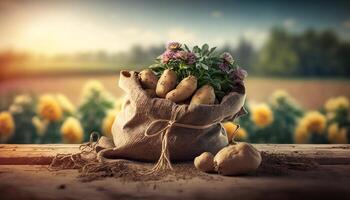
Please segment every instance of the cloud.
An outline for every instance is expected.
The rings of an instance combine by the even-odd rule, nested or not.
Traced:
[[[296,20],[292,18],[289,18],[283,21],[283,26],[287,29],[294,28],[296,25]]]
[[[221,11],[215,10],[217,11],[212,11],[210,14],[211,17],[214,18],[220,18],[224,15],[223,14]]]
[[[344,21],[342,25],[343,25],[344,28],[349,29],[350,29],[350,20],[345,20],[347,21]]]

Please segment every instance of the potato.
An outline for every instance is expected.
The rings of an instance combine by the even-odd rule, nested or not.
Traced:
[[[154,74],[152,70],[148,69],[143,69],[138,75],[139,78],[142,86],[145,89],[155,89],[157,85],[158,79],[156,75]]]
[[[160,97],[164,98],[168,92],[175,88],[176,87],[177,77],[176,73],[172,70],[168,69],[166,71],[165,69],[159,80],[156,87],[156,93],[158,97]]]
[[[242,142],[234,145],[227,146],[219,151],[214,158],[214,163],[215,169],[219,174],[226,175],[237,175],[246,174],[255,170],[259,167],[262,159],[259,151],[255,149],[252,145],[247,143]]]
[[[197,169],[204,172],[213,172],[214,170],[214,164],[213,160],[214,156],[209,152],[204,152],[199,156],[194,159],[194,164],[196,168]]]
[[[191,103],[189,104],[213,104],[215,101],[215,96],[214,89],[212,86],[208,85],[204,85],[196,91],[191,100]]]
[[[194,76],[188,76],[181,81],[174,90],[171,90],[168,94],[167,92],[166,99],[167,99],[177,103],[183,101],[187,99],[194,93],[197,88],[197,78]]]

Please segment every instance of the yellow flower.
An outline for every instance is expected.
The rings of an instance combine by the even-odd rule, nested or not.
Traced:
[[[338,134],[339,128],[337,123],[332,123],[328,128],[328,137],[329,139],[333,138]]]
[[[112,137],[112,127],[115,120],[116,116],[118,112],[119,111],[113,110],[111,111],[109,111],[106,116],[103,120],[102,125],[102,130],[104,135],[108,137]]]
[[[277,90],[272,93],[271,98],[274,100],[286,99],[290,97],[288,93],[284,90]]]
[[[32,98],[28,95],[17,95],[14,99],[13,103],[9,108],[10,113],[15,114],[22,113],[24,110],[24,106],[28,106],[29,105],[32,103]]]
[[[296,143],[301,144],[307,143],[307,142],[309,138],[309,134],[305,126],[301,123],[296,127],[294,135],[294,139]]]
[[[21,105],[26,105],[31,103],[32,102],[32,98],[29,95],[24,94],[16,96],[14,100],[14,104]]]
[[[349,101],[346,97],[342,96],[340,96],[338,97],[329,99],[325,104],[324,106],[327,112],[334,112],[340,109],[345,109],[345,110],[349,109]]]
[[[299,107],[298,103],[284,90],[278,90],[274,91],[269,99],[270,102],[272,106],[278,107],[281,103],[287,103],[296,107]]]
[[[22,105],[14,104],[12,104],[9,108],[9,112],[13,114],[20,113],[24,112],[23,111],[23,109]]]
[[[336,113],[332,112],[327,112],[326,114],[326,118],[329,120],[331,120],[335,118],[336,117]]]
[[[115,98],[110,92],[106,90],[102,83],[96,80],[91,80],[87,82],[83,88],[82,93],[82,100],[80,101],[84,102],[92,97],[92,95],[96,95],[93,97],[97,98],[100,98],[106,100],[110,102],[115,102]]]
[[[54,97],[55,96],[49,95],[44,95],[40,97],[38,105],[38,114],[45,119],[49,120],[50,121],[58,121],[62,119],[63,113],[62,108]]]
[[[84,135],[83,129],[79,120],[73,117],[68,117],[64,122],[61,127],[61,133],[64,143],[81,143],[83,139],[83,135]]]
[[[237,138],[243,140],[247,139],[248,134],[247,133],[245,129],[243,128],[239,128],[236,133],[235,136]]]
[[[246,130],[242,128],[238,128],[238,127],[239,126],[232,122],[226,122],[222,124],[224,125],[223,126],[226,131],[228,139],[229,143],[230,142],[235,138],[242,139],[242,140],[247,138],[247,134]]]
[[[96,80],[89,80],[84,86],[82,92],[83,99],[84,98],[90,97],[93,93],[94,92],[100,92],[100,93],[105,91],[105,89],[103,85],[100,81]]]
[[[41,136],[46,132],[47,126],[48,125],[48,121],[45,120],[41,120],[39,117],[35,116],[32,119],[32,123],[36,129],[36,133]]]
[[[273,113],[269,106],[266,104],[259,104],[252,107],[252,120],[258,127],[263,128],[269,125],[273,122]]]
[[[71,102],[65,95],[62,94],[58,94],[55,96],[57,101],[61,107],[63,111],[70,113],[74,113],[76,109],[74,105]]]
[[[346,144],[348,141],[347,135],[347,131],[346,128],[340,128],[339,130],[339,125],[336,123],[332,123],[328,128],[328,139],[331,143],[340,144]]]
[[[12,136],[12,133],[13,135],[15,129],[15,125],[14,120],[12,116],[9,112],[5,111],[1,112],[0,113],[0,138],[5,140]]]
[[[299,122],[295,130],[294,137],[296,143],[307,143],[308,140],[310,136],[310,133],[315,133],[322,134],[325,128],[326,124],[326,117],[320,113],[316,111],[312,111],[312,112],[307,113]]]
[[[324,129],[325,129],[326,123],[326,117],[319,112],[317,111],[313,111],[308,113],[302,118],[301,123],[304,127],[305,125],[306,130],[311,133],[317,133],[322,134]]]
[[[237,125],[232,122],[227,122],[223,123],[223,126],[226,132],[227,136],[229,142],[231,142],[235,135],[235,133],[237,129]]]

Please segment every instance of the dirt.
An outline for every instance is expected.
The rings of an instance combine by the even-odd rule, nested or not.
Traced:
[[[181,180],[186,180],[194,178],[199,178],[207,181],[220,180],[221,176],[204,173],[194,168],[193,163],[179,163],[173,164],[173,170],[169,169],[150,173],[153,166],[153,163],[132,162],[128,162],[124,160],[120,160],[112,163],[101,163],[96,160],[94,156],[92,156],[87,160],[79,154],[66,155],[59,157],[50,166],[50,170],[78,169],[80,173],[78,177],[81,182],[88,182],[96,180],[100,180],[107,177],[114,177],[126,182],[130,181],[135,182],[145,182],[154,181],[171,182]],[[319,165],[312,159],[295,156],[292,157],[285,154],[273,154],[265,152],[261,152],[262,158],[262,162],[259,168],[255,172],[250,174],[249,176],[279,176],[288,175],[291,171],[296,170],[303,171],[316,169]]]
[[[80,173],[78,178],[83,182],[88,182],[105,178],[106,177],[112,177],[121,179],[124,181],[136,181],[140,182],[149,181],[158,181],[167,182],[176,181],[182,179],[189,179],[196,177],[208,180],[214,179],[214,177],[195,169],[192,163],[178,163],[173,165],[173,169],[168,169],[156,171],[152,170],[153,163],[136,162],[124,160],[117,160],[113,162],[102,163],[97,160],[96,148],[97,149],[96,143],[92,140],[88,143],[81,145],[81,152],[73,154],[57,154],[48,167],[49,170],[54,171],[59,171],[67,169],[78,169]]]
[[[195,177],[209,181],[214,180],[220,180],[221,176],[211,176],[208,174],[201,172],[197,170],[193,167],[192,163],[178,163],[173,166],[173,170],[169,169],[156,172],[152,173],[149,173],[153,165],[149,163],[135,163],[117,162],[115,163],[110,163],[98,166],[90,166],[94,169],[87,173],[82,171],[81,175],[78,178],[83,182],[87,182],[102,179],[106,177],[112,177],[120,179],[126,182],[130,181],[135,182],[149,182],[151,181],[172,182],[180,180],[186,180],[191,179]]]

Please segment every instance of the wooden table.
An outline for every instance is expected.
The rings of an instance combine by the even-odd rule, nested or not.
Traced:
[[[0,199],[82,199],[86,200],[91,199],[197,199],[317,199],[350,199],[350,145],[276,145],[256,144],[255,147],[270,154],[284,154],[292,157],[295,156],[314,159],[319,165],[316,169],[308,170],[292,170],[286,175],[281,176],[263,175],[256,175],[233,177],[224,177],[214,174],[207,175],[214,179],[202,179],[198,177],[168,182],[159,180],[146,182],[142,181],[124,181],[112,177],[90,182],[82,182],[76,177],[80,174],[77,170],[47,171],[47,165],[57,153],[73,153],[78,152],[78,145],[68,145],[57,144],[53,145],[0,145]]]

